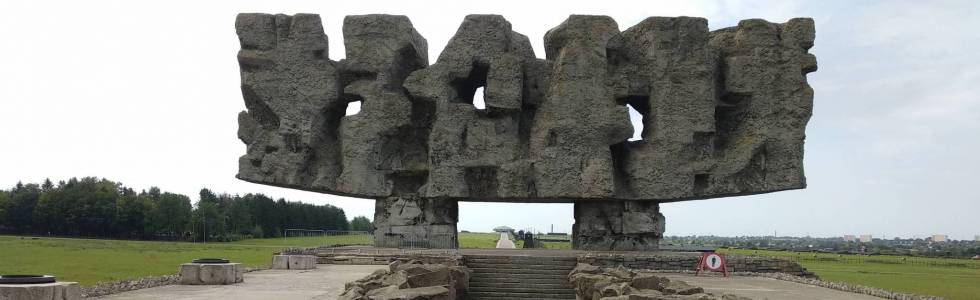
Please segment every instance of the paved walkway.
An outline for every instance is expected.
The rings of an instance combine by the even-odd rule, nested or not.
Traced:
[[[127,292],[111,295],[95,299],[129,300],[169,300],[173,299],[190,300],[224,300],[332,300],[337,298],[343,291],[345,283],[365,277],[377,269],[388,268],[384,265],[373,265],[369,266],[355,265],[326,265],[320,264],[313,270],[268,270],[246,273],[243,283],[219,286],[170,285]]]
[[[696,277],[691,274],[661,274],[673,280],[680,280],[685,281],[693,285],[703,287],[705,291],[718,295],[724,293],[734,294],[755,299],[788,300],[881,300],[881,298],[820,287],[762,277],[740,276],[726,277],[716,276],[708,277],[704,276]]]
[[[500,237],[497,243],[496,248],[505,249],[512,249],[516,248],[514,243],[510,240],[509,235],[510,234],[502,232],[501,234],[500,232]]]

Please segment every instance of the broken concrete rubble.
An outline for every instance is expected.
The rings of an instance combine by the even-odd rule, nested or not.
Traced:
[[[463,266],[451,266],[443,264],[428,264],[415,260],[397,261],[391,263],[388,270],[379,270],[366,277],[347,284],[344,293],[337,299],[346,300],[453,300],[466,293],[470,276],[470,270]]]

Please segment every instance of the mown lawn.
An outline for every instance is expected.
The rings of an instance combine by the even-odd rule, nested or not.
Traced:
[[[251,267],[267,267],[271,262],[272,254],[280,247],[252,245],[237,245],[226,243],[210,243],[206,245],[198,243],[130,241],[48,238],[23,238],[8,236],[0,236],[0,274],[44,274],[55,275],[59,280],[76,281],[84,285],[92,285],[104,281],[115,281],[148,276],[157,276],[177,273],[179,264],[189,262],[195,258],[210,257],[226,258]]]
[[[786,258],[800,262],[806,268],[826,281],[850,283],[880,288],[887,290],[926,295],[942,296],[951,299],[980,299],[980,262],[960,259],[924,258],[914,258],[895,256],[868,256],[806,253],[774,251],[738,250],[724,250],[721,252]]]
[[[499,233],[479,233],[468,232],[464,233],[459,233],[458,239],[460,248],[468,249],[477,248],[495,248],[500,235]]]
[[[202,257],[216,257],[242,263],[250,267],[269,267],[273,253],[287,247],[314,247],[324,245],[370,245],[373,241],[372,235],[360,235],[255,239],[224,243],[208,243],[162,242],[56,238],[40,238],[8,236],[0,236],[0,274],[45,274],[54,275],[63,281],[76,281],[88,287],[99,282],[132,279],[147,276],[158,276],[176,273],[180,264]],[[491,233],[461,233],[459,239],[461,248],[494,248],[499,235]]]

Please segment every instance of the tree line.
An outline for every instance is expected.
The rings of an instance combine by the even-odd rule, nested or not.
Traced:
[[[74,178],[54,184],[49,179],[41,183],[17,184],[9,190],[0,190],[0,232],[4,233],[137,239],[201,240],[228,241],[244,238],[281,237],[284,229],[351,230],[354,223],[354,230],[371,230],[369,221],[362,216],[349,223],[343,209],[330,205],[316,205],[271,198],[262,194],[231,195],[217,194],[206,188],[201,190],[194,206],[188,196],[162,191],[156,187],[138,192],[117,182],[93,177]]]

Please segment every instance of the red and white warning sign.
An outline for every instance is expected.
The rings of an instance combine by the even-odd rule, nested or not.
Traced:
[[[729,275],[727,269],[727,265],[723,254],[713,253],[703,253],[696,270],[696,276],[699,276],[702,271],[706,269],[710,271],[718,272],[722,272],[726,278]]]

